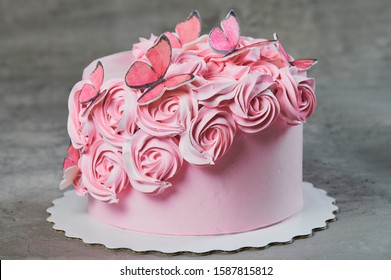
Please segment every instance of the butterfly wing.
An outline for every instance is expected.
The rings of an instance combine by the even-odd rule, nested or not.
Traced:
[[[72,161],[75,164],[77,164],[79,160],[80,156],[79,155],[79,151],[76,149],[71,145],[68,148],[68,156]]]
[[[172,90],[179,87],[192,81],[195,77],[193,74],[179,74],[169,78],[163,83],[166,89],[171,90]]]
[[[200,36],[201,30],[201,22],[199,13],[195,9],[189,16],[186,20],[181,22],[177,24],[175,30],[179,37],[180,41],[182,45],[191,42],[195,40]]]
[[[171,62],[171,53],[172,49],[170,43],[170,42],[166,35],[163,34],[159,39],[157,43],[153,46],[146,52],[146,56],[151,64],[152,67],[154,71],[160,79],[164,77]]]
[[[279,51],[284,57],[287,61],[290,61],[291,59],[289,55],[287,54],[280,41],[278,37],[277,33],[274,33],[273,35],[276,42],[277,42],[277,46]]]
[[[319,61],[316,59],[298,59],[290,62],[291,65],[296,67],[302,70],[307,70],[309,69]]]
[[[98,60],[96,67],[92,73],[91,74],[89,78],[93,86],[99,91],[104,79],[104,69],[102,63],[99,61]]]
[[[102,64],[99,60],[95,68],[89,77],[90,83],[86,83],[81,90],[80,94],[79,95],[79,102],[82,103],[87,103],[91,101],[98,95],[99,91],[104,79],[104,69]]]
[[[92,101],[84,111],[82,115],[83,119],[84,118],[91,112],[93,108],[103,100],[106,95],[108,91],[107,90],[103,90],[105,91],[99,93]]]
[[[139,105],[145,105],[151,103],[155,101],[161,97],[165,91],[165,87],[163,83],[160,83],[150,88],[142,94],[140,98],[138,100]]]
[[[221,28],[216,27],[212,29],[209,35],[209,43],[212,48],[213,49],[218,52],[226,55],[233,52],[236,48],[239,42],[240,34],[240,30],[238,20],[237,22],[235,11],[231,10],[223,21],[221,21]]]
[[[146,88],[152,85],[158,81],[162,77],[157,74],[152,66],[144,62],[140,61],[135,61],[130,67],[125,76],[125,81],[128,87],[139,89],[140,88]]]
[[[93,100],[97,95],[99,91],[95,88],[92,84],[86,83],[82,88],[79,95],[79,102],[82,103],[87,103]]]
[[[165,32],[164,34],[169,40],[172,48],[181,48],[182,46],[180,41],[173,33],[169,32]]]

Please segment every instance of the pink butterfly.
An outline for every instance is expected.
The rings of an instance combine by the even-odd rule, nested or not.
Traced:
[[[294,66],[300,69],[301,70],[305,70],[305,71],[309,69],[319,61],[316,59],[299,59],[293,60],[292,57],[287,54],[280,41],[276,33],[274,33],[274,38],[277,44],[277,46],[279,51],[289,63],[292,66]]]
[[[63,164],[63,169],[64,171],[70,167],[75,166],[77,166],[77,164],[79,160],[80,156],[78,150],[76,150],[71,144],[68,149],[68,157],[64,159]]]
[[[79,102],[83,104],[90,103],[82,115],[83,117],[90,112],[93,107],[107,94],[107,90],[101,92],[100,89],[102,85],[104,78],[104,69],[102,63],[98,60],[96,67],[90,75],[89,77],[89,81],[83,85],[79,95]]]
[[[135,61],[130,67],[125,76],[125,82],[130,88],[139,89],[146,89],[138,100],[138,103],[142,105],[148,104],[155,101],[163,95],[166,90],[172,90],[190,82],[194,79],[194,75],[189,73],[185,74],[180,74],[165,78],[165,75],[171,62],[171,56],[172,50],[169,39],[164,35],[162,35],[156,44],[146,51],[146,58],[149,60],[150,64],[142,61]]]
[[[164,33],[168,38],[173,49],[174,48],[181,48],[185,44],[191,42],[195,40],[200,36],[201,30],[201,22],[199,13],[195,9],[189,16],[186,20],[181,22],[176,25],[175,29],[176,35],[170,32],[166,32]]]
[[[227,15],[225,19],[220,22],[221,28],[216,27],[212,29],[209,35],[209,43],[212,49],[216,51],[225,55],[223,58],[227,59],[240,54],[246,51],[248,51],[256,47],[276,42],[274,40],[270,40],[258,42],[242,47],[238,49],[237,46],[239,45],[240,35],[240,29],[239,24],[237,20],[235,12],[232,9]]]

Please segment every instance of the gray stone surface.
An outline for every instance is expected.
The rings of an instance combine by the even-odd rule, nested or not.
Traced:
[[[42,0],[30,1],[0,0],[0,255],[0,259],[189,259],[391,259],[391,92],[391,5],[388,0],[328,1],[245,1],[180,1],[78,1]],[[241,22],[242,34],[269,38],[277,31],[290,53],[297,57],[318,57],[320,62],[310,73],[317,78],[318,110],[305,127],[304,158],[304,178],[325,189],[336,198],[340,209],[337,221],[324,231],[318,232],[311,238],[296,241],[288,246],[276,246],[260,251],[246,251],[235,254],[216,254],[203,257],[188,255],[172,257],[150,254],[144,255],[122,250],[108,250],[101,246],[84,245],[80,240],[68,239],[63,233],[54,231],[46,219],[48,215],[46,211],[52,200],[61,196],[57,186],[61,176],[61,164],[69,142],[66,131],[67,99],[71,87],[79,80],[83,67],[97,57],[128,49],[139,37],[170,30],[193,9],[198,9],[203,19],[203,31],[207,32],[223,18],[230,7],[235,8]]]

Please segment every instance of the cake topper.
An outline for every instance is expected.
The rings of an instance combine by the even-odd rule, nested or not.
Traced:
[[[151,64],[141,61],[135,61],[130,67],[125,76],[125,82],[130,88],[139,89],[146,89],[138,100],[139,105],[143,105],[148,104],[160,98],[166,90],[172,90],[192,81],[194,79],[194,75],[190,73],[179,74],[166,78],[165,76],[171,62],[171,58],[172,50],[170,42],[166,35],[161,35],[157,43],[150,48],[145,54],[150,63]]]
[[[89,78],[89,83],[85,83],[81,90],[79,97],[80,104],[81,103],[87,103],[92,102],[97,98],[100,93],[100,88],[103,82],[104,76],[104,69],[102,63],[98,60],[96,67],[90,75]]]
[[[294,66],[300,69],[301,70],[307,70],[309,69],[319,61],[316,59],[306,58],[308,59],[299,59],[293,60],[292,57],[287,54],[280,41],[276,32],[273,35],[277,45],[279,51],[289,63],[292,66]]]
[[[102,63],[98,61],[96,66],[92,73],[90,74],[88,82],[84,84],[80,92],[79,97],[79,102],[83,104],[90,103],[84,111],[81,117],[85,117],[91,110],[97,104],[106,96],[107,90],[101,91],[100,90],[103,83],[104,77],[104,69]]]
[[[248,51],[256,47],[277,42],[274,40],[266,40],[257,42],[238,48],[240,39],[240,27],[235,14],[234,10],[230,10],[225,19],[220,22],[221,29],[220,27],[214,27],[209,34],[209,43],[212,49],[220,53],[224,54],[224,60],[240,54],[246,51]]]
[[[240,28],[234,11],[230,10],[226,17],[220,24],[221,28],[215,27],[210,31],[209,38],[209,42],[212,49],[216,51],[225,55],[229,54],[236,50],[240,37]]]
[[[187,19],[177,24],[175,28],[175,34],[168,32],[163,33],[168,37],[172,48],[181,48],[185,44],[191,42],[195,40],[200,36],[201,30],[201,23],[200,16],[198,11],[194,10]]]

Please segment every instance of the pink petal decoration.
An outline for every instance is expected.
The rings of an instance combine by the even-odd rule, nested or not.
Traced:
[[[171,47],[169,39],[163,34],[159,39],[157,43],[153,46],[146,52],[146,56],[151,64],[151,65],[153,69],[160,78],[164,77],[171,62]]]
[[[125,76],[125,81],[128,87],[135,88],[145,88],[150,86],[158,81],[158,80],[162,78],[157,74],[152,66],[144,62],[140,61],[135,61],[130,67]]]
[[[138,103],[141,105],[145,105],[151,103],[155,101],[161,97],[165,91],[164,82],[150,88],[145,92],[144,92],[138,100]]]
[[[296,67],[302,70],[307,70],[309,69],[319,61],[316,59],[298,59],[290,62],[291,65]]]
[[[179,37],[180,42],[182,45],[191,42],[195,40],[200,36],[201,30],[201,22],[199,13],[195,9],[189,16],[186,20],[177,24],[175,30]]]
[[[221,21],[221,28],[216,27],[212,29],[209,35],[209,43],[212,49],[225,55],[234,52],[239,42],[240,34],[240,30],[238,20],[237,22],[235,11],[231,10],[223,21]]]
[[[187,83],[192,81],[195,77],[194,75],[190,74],[178,74],[178,75],[168,78],[163,84],[167,89],[172,90],[181,86]]]

